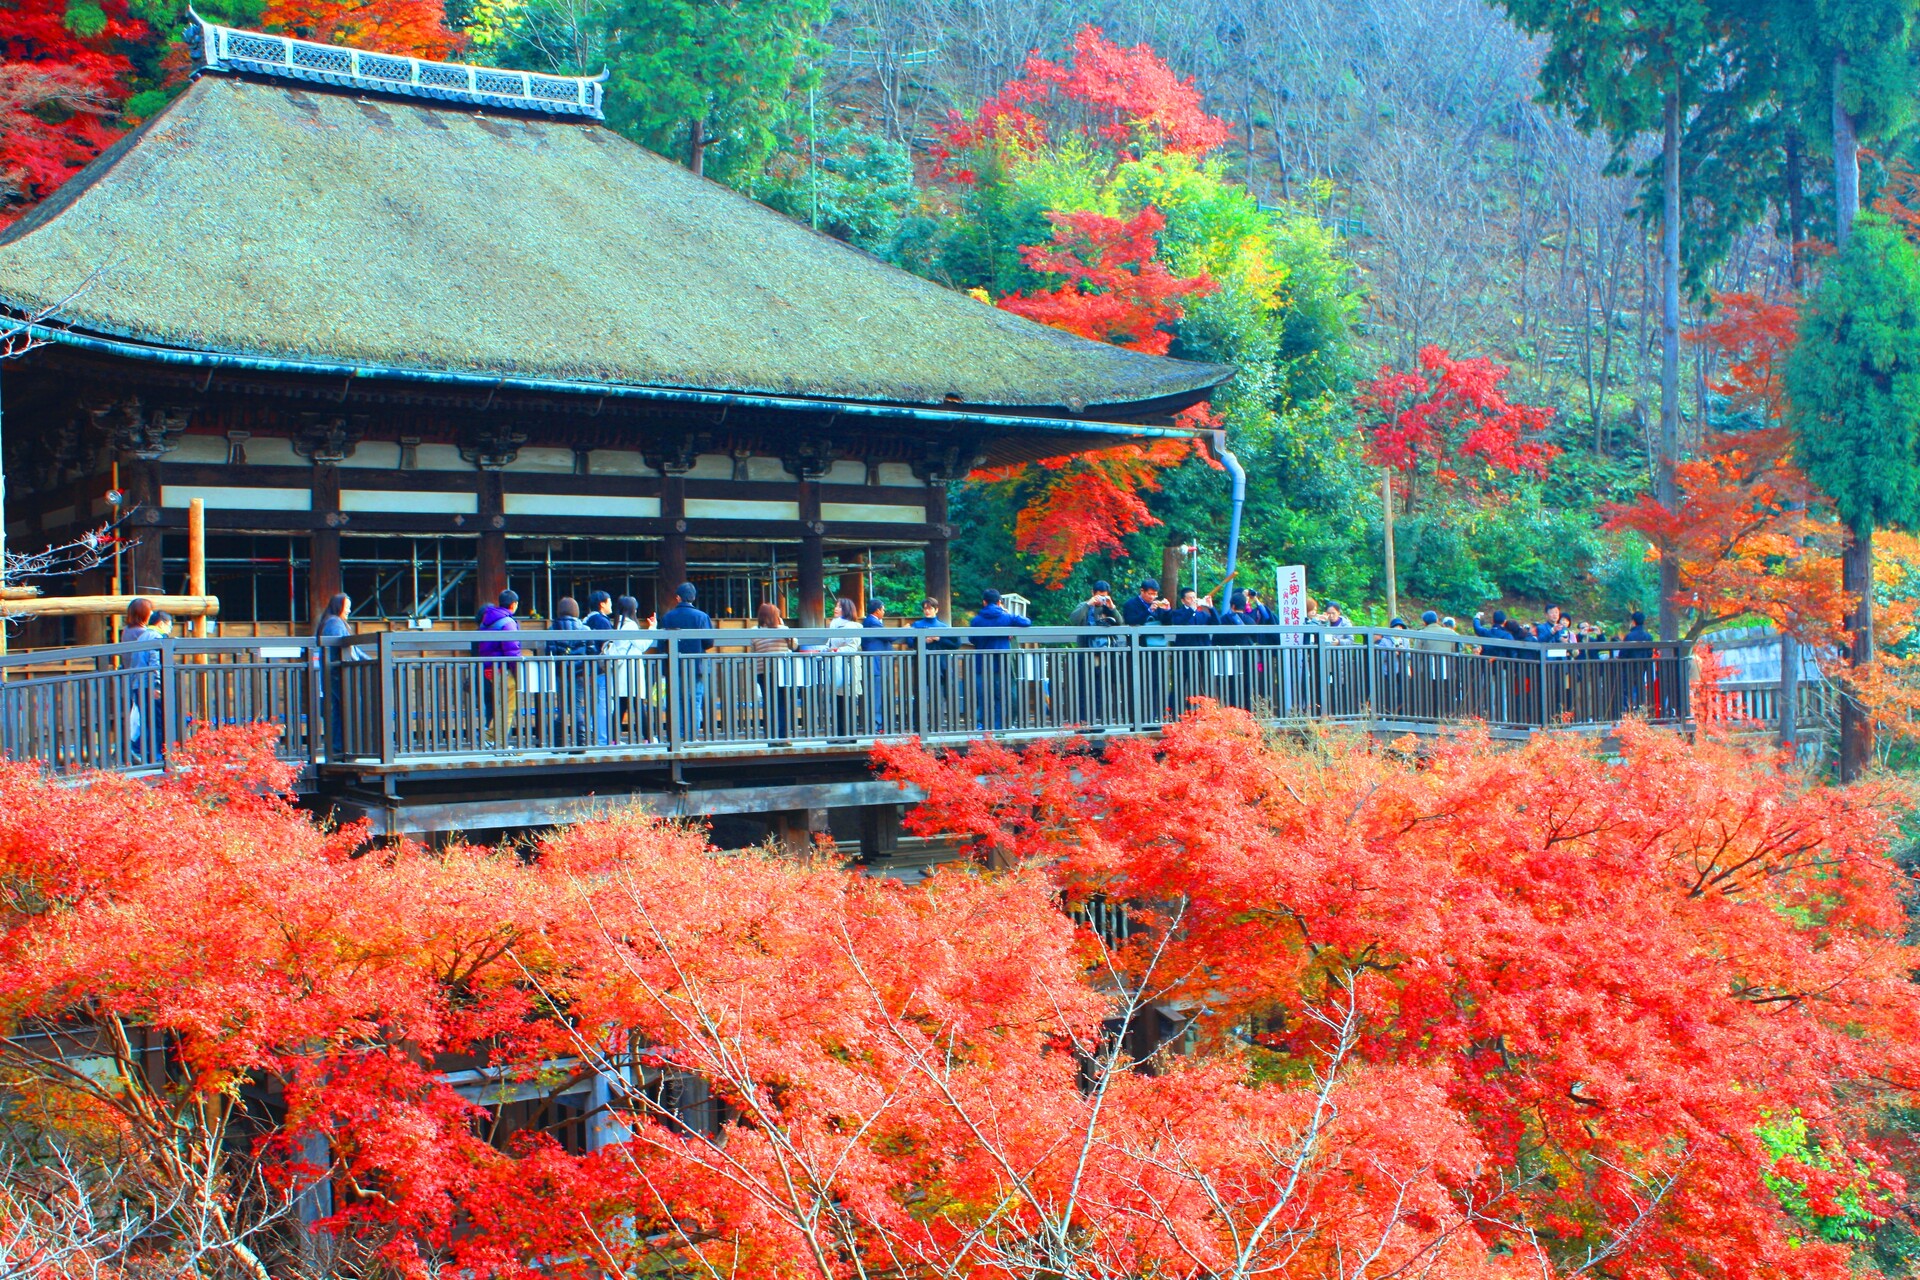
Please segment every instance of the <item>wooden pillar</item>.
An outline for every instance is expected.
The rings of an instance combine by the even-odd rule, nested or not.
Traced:
[[[845,571],[840,575],[838,587],[838,596],[853,600],[859,613],[864,615],[866,604],[866,575],[861,570]]]
[[[310,540],[309,565],[309,627],[316,625],[333,596],[342,590],[341,558],[339,524],[339,469],[331,464],[315,464],[312,483],[313,530]]]
[[[137,540],[130,551],[123,553],[123,569],[129,594],[160,593],[164,590],[163,573],[160,493],[154,464],[126,452],[120,458],[120,472],[126,483],[127,509],[133,513],[125,529],[126,537]]]
[[[898,852],[898,840],[901,824],[901,806],[892,804],[862,806],[860,810],[860,850],[863,860],[888,857]]]
[[[940,602],[940,618],[950,623],[953,617],[950,553],[950,528],[948,524],[948,496],[946,482],[937,479],[929,485],[926,508],[930,536],[924,552],[924,582],[926,594]],[[911,609],[903,607],[902,612],[911,616],[918,616],[917,601]]]
[[[824,546],[818,485],[816,481],[803,479],[799,483],[801,521],[804,527],[799,554],[797,577],[800,606],[800,622],[801,626],[816,627],[825,625]]]
[[[687,582],[687,566],[688,554],[685,512],[685,481],[683,475],[669,474],[663,478],[661,489],[661,514],[666,526],[659,557],[657,600],[659,609],[663,612],[673,604],[678,586]]]
[[[476,569],[478,603],[482,608],[496,601],[500,592],[508,587],[508,574],[504,508],[504,491],[502,474],[496,468],[479,472],[478,515],[480,525]]]

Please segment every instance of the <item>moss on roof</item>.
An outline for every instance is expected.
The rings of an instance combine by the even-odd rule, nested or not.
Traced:
[[[35,311],[83,287],[58,318],[78,330],[194,350],[510,377],[527,376],[895,403],[1054,408],[1191,400],[1232,370],[1135,353],[1045,328],[889,266],[650,153],[600,126],[209,75],[0,239],[0,302]]]

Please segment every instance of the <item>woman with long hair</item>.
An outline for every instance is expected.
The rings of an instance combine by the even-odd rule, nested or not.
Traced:
[[[835,697],[835,714],[834,737],[852,738],[858,721],[857,706],[862,692],[861,663],[857,655],[861,649],[858,637],[829,639],[826,645],[831,683]],[[842,597],[837,600],[833,617],[828,624],[830,630],[862,630],[858,605],[850,598]]]
[[[622,635],[606,643],[605,652],[616,660],[613,664],[613,689],[620,720],[619,729],[628,741],[651,736],[646,731],[644,711],[647,686],[647,666],[640,657],[653,647],[651,641]],[[621,595],[614,602],[614,630],[618,633],[633,633],[645,630],[638,618],[638,602],[632,595]]]
[[[796,646],[791,634],[778,634],[788,631],[784,617],[775,602],[767,601],[757,607],[755,633],[749,643],[752,653],[767,656],[757,661],[758,671],[756,677],[772,734],[770,745],[786,745],[790,738],[791,712],[790,700],[798,695],[793,689],[793,659],[787,656]]]

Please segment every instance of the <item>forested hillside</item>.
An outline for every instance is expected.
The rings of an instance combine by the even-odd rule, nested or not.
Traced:
[[[808,223],[918,272],[1070,329],[1074,320],[1041,297],[1060,293],[1159,308],[1134,315],[1135,329],[1082,330],[1110,341],[1164,340],[1173,355],[1235,363],[1242,372],[1215,406],[1252,476],[1241,581],[1269,581],[1272,565],[1305,563],[1314,592],[1367,614],[1386,597],[1378,451],[1354,421],[1352,391],[1383,364],[1410,369],[1427,346],[1508,366],[1507,396],[1552,410],[1545,472],[1477,465],[1423,482],[1420,468],[1394,478],[1399,589],[1411,601],[1461,612],[1500,600],[1560,598],[1606,618],[1659,603],[1642,522],[1614,515],[1654,485],[1662,410],[1657,135],[1646,123],[1622,130],[1541,101],[1547,45],[1480,0],[1201,0],[1197,3],[996,3],[991,0],[760,0],[724,8],[618,0],[388,0],[236,0],[208,16],[328,39],[506,65],[591,72],[609,67],[609,120],[624,132]],[[1227,486],[1206,457],[1109,458],[978,480],[957,493],[956,590],[1017,589],[1036,597],[1036,617],[1063,617],[1093,577],[1161,573],[1169,545],[1198,545],[1188,576],[1218,578],[1227,527]],[[0,151],[15,213],[179,87],[186,65],[171,37],[185,14],[167,0],[11,0]],[[1744,124],[1710,147],[1717,113],[1745,111],[1728,70],[1701,78],[1682,168],[1688,203],[1686,328],[1721,314],[1715,294],[1781,297],[1793,272],[1774,213],[1794,176],[1814,236],[1831,235],[1821,127],[1787,145]],[[1677,457],[1698,450],[1729,417],[1726,344],[1685,341],[1680,353]],[[1181,286],[1143,303],[1135,277],[1162,270]],[[1056,212],[1110,218],[1103,249],[1098,228],[1056,226]],[[1153,123],[1155,110],[1188,114],[1186,137]]]

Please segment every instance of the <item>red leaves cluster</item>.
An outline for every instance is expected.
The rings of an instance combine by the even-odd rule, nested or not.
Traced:
[[[1904,1098],[1916,1081],[1920,1002],[1900,899],[1905,880],[1885,855],[1894,830],[1887,794],[1827,789],[1733,756],[1628,725],[1613,761],[1577,741],[1540,739],[1518,751],[1470,738],[1436,747],[1417,764],[1384,750],[1274,747],[1242,713],[1205,711],[1158,743],[1114,742],[1099,755],[975,744],[964,757],[888,751],[893,773],[927,791],[920,827],[971,834],[1016,864],[1047,866],[1067,897],[1136,903],[1135,965],[1158,948],[1217,1038],[1237,1023],[1262,1033],[1249,1065],[1275,1079],[1298,1080],[1332,1034],[1315,1012],[1351,983],[1360,1003],[1351,1125],[1357,1141],[1399,1140],[1322,1174],[1333,1189],[1408,1195],[1442,1238],[1431,1259],[1445,1274],[1509,1275],[1500,1259],[1542,1251],[1540,1274],[1561,1274],[1620,1241],[1610,1274],[1692,1275],[1705,1257],[1723,1277],[1847,1276],[1847,1250],[1812,1239],[1763,1180],[1774,1165],[1756,1131],[1767,1118],[1799,1113],[1837,1159],[1827,1177],[1881,1208],[1902,1188],[1870,1141],[1875,1105]],[[1309,1249],[1343,1243],[1332,1230]],[[1409,1256],[1389,1250],[1383,1273]]]
[[[1031,478],[1037,480],[1037,488],[1015,518],[1015,545],[1021,552],[1036,557],[1036,580],[1053,589],[1064,585],[1079,562],[1094,554],[1124,555],[1128,535],[1163,523],[1151,513],[1142,495],[1160,490],[1159,474],[1197,456],[1218,470],[1220,465],[1198,439],[1162,439],[1147,445],[1128,445],[1046,459],[1034,464],[978,472],[969,478],[989,483],[1015,483]],[[1205,402],[1177,415],[1178,424],[1193,429],[1217,429],[1224,424]]]
[[[1191,78],[1183,80],[1146,44],[1123,48],[1107,40],[1099,27],[1085,26],[1076,34],[1070,58],[1063,64],[1030,53],[1020,77],[1009,82],[984,103],[971,121],[955,111],[941,129],[942,141],[934,156],[949,176],[965,184],[975,181],[973,169],[950,165],[955,154],[1004,147],[1030,152],[1073,131],[1107,150],[1128,156],[1149,149],[1203,156],[1224,144],[1231,132],[1225,122],[1207,113]]]
[[[68,24],[65,0],[18,0],[8,7],[0,31],[0,223],[20,210],[9,205],[38,202],[86,164],[118,134],[115,117],[129,90],[132,65],[122,51],[124,44],[147,38],[150,29],[130,13],[124,0],[106,0],[99,6],[105,20],[101,29],[82,38]]]
[[[42,1072],[72,1096],[36,1111],[111,1149],[156,1190],[196,1149],[175,1139],[245,1109],[274,1178],[295,1178],[316,1134],[328,1139],[339,1242],[375,1249],[393,1274],[558,1277],[673,1271],[731,1275],[1338,1274],[1341,1258],[1455,1277],[1560,1274],[1607,1250],[1622,1275],[1683,1274],[1703,1255],[1727,1278],[1845,1276],[1845,1251],[1807,1238],[1762,1177],[1776,1171],[1810,1184],[1815,1205],[1857,1195],[1874,1207],[1900,1186],[1866,1134],[1874,1107],[1911,1087],[1920,1019],[1884,795],[1817,789],[1723,753],[1629,727],[1613,762],[1569,742],[1444,744],[1419,763],[1364,747],[1277,748],[1241,713],[1201,711],[1158,743],[1115,742],[1101,755],[978,744],[963,759],[895,749],[889,767],[927,790],[919,825],[989,841],[1022,867],[999,874],[942,873],[914,888],[811,861],[712,853],[697,834],[636,815],[587,823],[519,854],[465,848],[358,850],[363,832],[323,833],[267,790],[283,778],[261,734],[202,744],[161,787],[108,777],[60,787],[19,766],[0,767],[0,1018],[103,1039],[148,1033],[170,1064],[158,1085]],[[584,1153],[533,1130],[496,1144],[482,1138],[501,1093],[560,1092],[596,1070],[625,1080]],[[1196,1021],[1198,1050],[1150,1075],[1096,1071],[1117,992],[1138,986]],[[703,1081],[723,1109],[724,1142],[709,1141],[646,1101],[669,1069]],[[1055,896],[1133,903],[1134,939],[1109,954],[1059,912]],[[1831,1169],[1774,1169],[1755,1127],[1786,1113],[1804,1117]],[[216,1178],[193,1213],[237,1216],[243,1199]],[[0,1044],[14,1085],[35,1071],[32,1040]],[[235,1119],[225,1160],[250,1143]]]
[[[1172,336],[1165,328],[1185,315],[1179,299],[1209,295],[1219,287],[1208,274],[1178,278],[1156,257],[1158,233],[1165,228],[1164,216],[1150,206],[1128,221],[1093,212],[1048,212],[1054,230],[1051,244],[1022,246],[1021,259],[1032,270],[1066,277],[1063,286],[1004,297],[997,305],[1022,316],[1087,338],[1157,355],[1167,353]]]
[[[1784,423],[1782,369],[1796,337],[1798,313],[1796,306],[1743,294],[1719,295],[1719,319],[1696,332],[1695,339],[1713,347],[1727,371],[1713,386],[1735,411],[1757,416],[1764,426],[1708,433],[1698,454],[1675,464],[1678,509],[1671,511],[1651,495],[1609,510],[1607,528],[1639,531],[1661,557],[1673,556],[1679,568],[1678,606],[1694,611],[1690,636],[1742,615],[1758,614],[1812,642],[1828,642],[1837,635],[1846,606],[1838,565],[1841,532],[1830,516],[1826,502],[1793,460],[1791,433]]]
[[[1552,409],[1512,403],[1501,386],[1510,369],[1487,358],[1458,358],[1431,344],[1418,353],[1418,371],[1398,371],[1384,365],[1375,379],[1362,382],[1354,394],[1355,413],[1368,436],[1369,457],[1374,463],[1409,473],[1430,471],[1444,484],[1454,483],[1469,462],[1485,470],[1543,474],[1556,449],[1538,438],[1551,423]]]
[[[446,27],[444,0],[269,0],[261,21],[270,30],[318,42],[348,45],[381,52],[444,60],[463,46],[466,38]]]

